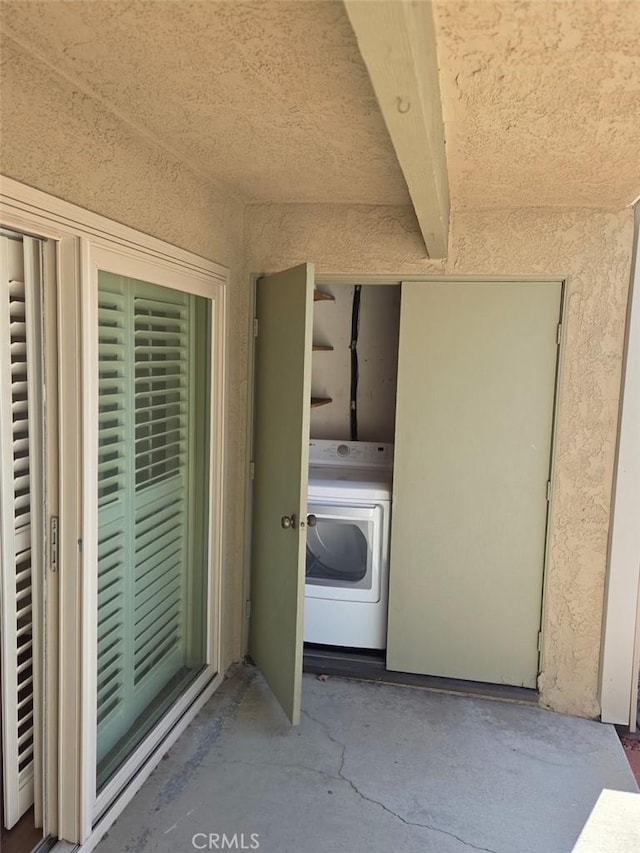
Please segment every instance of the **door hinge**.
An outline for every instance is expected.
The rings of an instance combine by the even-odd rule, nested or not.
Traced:
[[[537,647],[537,651],[541,653],[542,647],[542,631],[539,631],[538,634]]]
[[[551,497],[551,480],[547,481],[546,492],[546,498],[547,502],[549,502]]]
[[[246,600],[245,605],[245,619],[249,619],[251,615],[251,600]]]
[[[259,327],[259,323],[258,318],[254,318],[253,321],[253,334],[254,338],[258,338]]]
[[[59,550],[58,527],[59,520],[58,517],[51,517],[50,522],[50,568],[52,572],[58,571]]]
[[[559,345],[561,341],[562,331],[562,323],[558,323],[557,330],[557,344]]]
[[[250,480],[254,480],[255,478],[255,461],[250,461],[249,466],[249,472]]]

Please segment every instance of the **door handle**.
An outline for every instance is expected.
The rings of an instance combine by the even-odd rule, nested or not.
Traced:
[[[294,514],[282,516],[281,521],[281,527],[284,529],[296,529],[298,525],[297,522],[297,516]],[[317,518],[313,513],[306,516],[306,526],[311,527],[315,527],[317,524]],[[305,528],[305,521],[300,521],[299,528]]]

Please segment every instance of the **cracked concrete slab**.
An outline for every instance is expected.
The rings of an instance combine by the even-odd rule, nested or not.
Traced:
[[[234,671],[165,758],[97,848],[98,853],[181,853],[201,849],[257,849],[266,853],[390,853],[459,853],[476,850],[492,853],[567,853],[572,847],[602,789],[639,790],[612,727],[527,706],[430,692],[411,688],[305,676],[302,724],[291,728],[257,670],[240,666]]]

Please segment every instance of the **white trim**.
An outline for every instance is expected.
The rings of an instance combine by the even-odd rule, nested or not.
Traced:
[[[210,276],[204,271],[194,267],[185,267],[173,264],[166,258],[148,256],[128,247],[116,246],[99,238],[83,241],[89,247],[87,251],[87,277],[93,274],[94,278],[89,277],[85,280],[91,283],[91,289],[96,290],[95,272],[99,267],[123,276],[148,281],[170,288],[209,299],[217,298],[219,291],[216,282],[212,282]],[[92,315],[91,322],[93,324],[96,315]]]
[[[77,446],[82,448],[78,468],[79,479],[77,489],[82,501],[81,518],[81,547],[82,584],[77,593],[80,604],[80,645],[75,654],[80,658],[81,682],[80,742],[77,748],[82,757],[80,764],[80,811],[81,827],[80,836],[72,840],[81,840],[90,834],[96,801],[97,665],[98,508],[97,503],[98,417],[98,299],[97,276],[93,277],[93,246],[88,238],[80,238],[80,338],[76,354],[81,366],[81,405]]]
[[[43,836],[58,835],[58,787],[57,783],[58,749],[59,619],[59,572],[51,572],[49,526],[51,517],[59,517],[58,472],[59,451],[58,440],[58,420],[59,414],[58,383],[57,276],[57,246],[52,240],[43,245],[42,295],[43,409],[44,450],[45,467],[43,472],[44,488],[43,517],[44,521],[43,606],[43,801]]]
[[[97,214],[0,175],[0,220],[4,224],[34,236],[58,239],[64,233],[75,236],[88,236],[102,239],[119,249],[129,248],[138,254],[147,253],[158,259],[166,259],[170,264],[181,265],[218,278],[222,284],[227,282],[228,269],[224,266]]]
[[[603,722],[632,726],[634,730],[638,695],[638,646],[640,642],[639,614],[640,574],[640,256],[640,211],[636,206],[634,263],[629,300],[625,362],[622,384],[620,425],[617,464],[614,488],[609,556],[609,571],[605,603],[601,674],[601,717]]]
[[[82,808],[79,786],[82,763],[79,734],[82,726],[82,674],[81,667],[82,632],[81,614],[82,562],[79,547],[82,535],[81,498],[81,424],[82,406],[80,360],[81,325],[80,312],[80,264],[79,239],[66,235],[58,243],[58,310],[59,332],[58,338],[59,450],[59,516],[61,520],[59,531],[59,636],[58,653],[60,661],[58,687],[59,738],[58,769],[58,835],[75,841],[80,838],[83,831],[81,820]]]

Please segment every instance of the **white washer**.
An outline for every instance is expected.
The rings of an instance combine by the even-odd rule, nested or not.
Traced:
[[[388,444],[311,440],[310,447],[308,513],[317,517],[316,527],[307,527],[304,641],[312,643],[357,648],[386,649],[389,548],[393,446]]]

